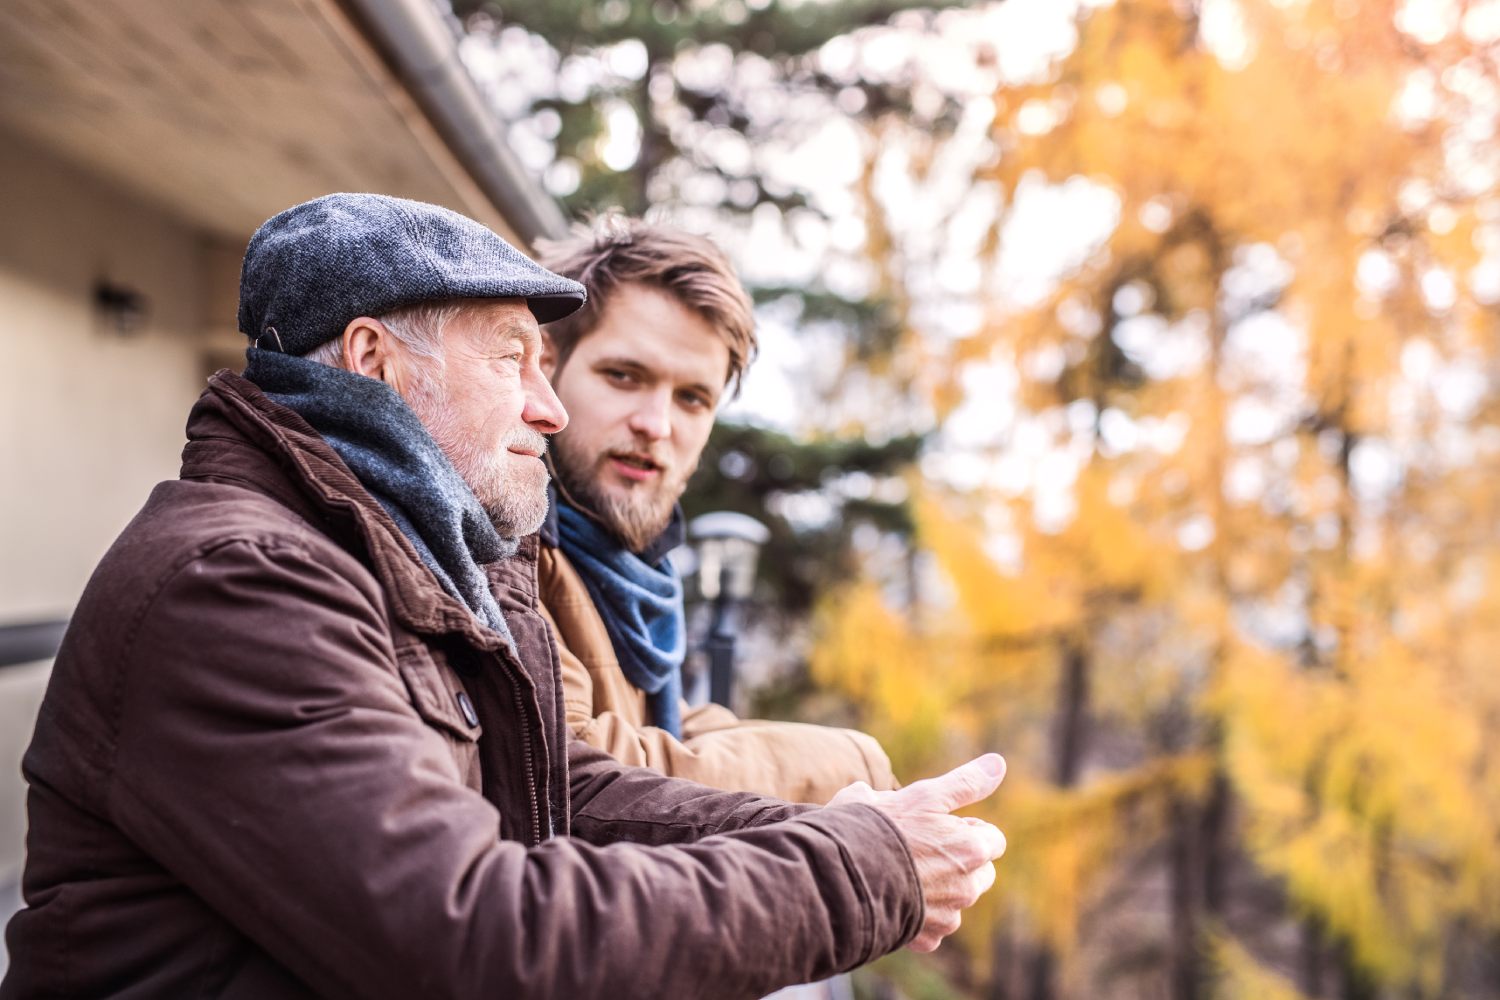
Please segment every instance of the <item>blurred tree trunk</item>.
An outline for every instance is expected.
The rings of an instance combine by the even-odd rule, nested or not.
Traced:
[[[1024,992],[1013,987],[1017,981],[1018,957],[1014,928],[1003,925],[992,932],[990,946],[990,955],[993,971],[984,1000],[1020,1000]]]
[[[1220,921],[1225,917],[1228,903],[1228,891],[1227,876],[1230,864],[1232,830],[1230,820],[1231,792],[1227,775],[1221,766],[1216,766],[1210,782],[1208,797],[1202,809],[1201,830],[1204,847],[1203,898],[1205,913],[1211,920]],[[1213,756],[1216,761],[1222,761],[1221,739],[1216,732],[1212,741],[1214,745]]]
[[[1054,994],[1053,978],[1055,973],[1055,959],[1050,950],[1044,943],[1037,946],[1029,960],[1027,997],[1031,1000],[1049,1000]]]
[[[1374,980],[1356,961],[1348,942],[1340,942],[1337,949],[1341,983],[1340,988],[1340,1000],[1377,1000],[1379,991]]]
[[[1083,641],[1071,637],[1063,643],[1054,744],[1054,762],[1053,781],[1060,788],[1072,788],[1078,783],[1086,747],[1088,718],[1090,659]]]
[[[1192,804],[1180,797],[1174,797],[1169,810],[1171,829],[1169,837],[1168,860],[1170,913],[1169,976],[1171,1000],[1198,1000],[1200,973],[1198,954],[1200,932],[1198,891],[1201,884],[1201,877],[1195,833],[1197,818]]]
[[[1076,787],[1080,776],[1087,742],[1090,660],[1085,643],[1077,637],[1064,640],[1060,653],[1060,671],[1053,739],[1053,784],[1062,789]],[[1037,945],[1028,962],[1028,1000],[1051,1000],[1056,994],[1056,960],[1047,944]]]
[[[1206,929],[1222,921],[1227,900],[1226,875],[1229,851],[1229,784],[1221,767],[1216,766],[1205,798],[1200,801],[1183,796],[1175,796],[1170,807],[1171,827],[1168,856],[1171,940],[1169,949],[1171,1000],[1196,1000],[1205,995],[1207,981],[1203,948]]]
[[[1323,922],[1318,916],[1302,918],[1299,925],[1299,960],[1296,984],[1300,992],[1314,1000],[1323,996],[1323,986],[1326,944]]]
[[[1482,973],[1483,980],[1487,982],[1492,989],[1494,996],[1500,997],[1500,933],[1488,936],[1489,946],[1486,952],[1487,958],[1484,963],[1484,969]]]

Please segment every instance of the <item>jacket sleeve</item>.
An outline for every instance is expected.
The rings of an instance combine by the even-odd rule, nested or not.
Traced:
[[[793,804],[749,793],[727,792],[682,779],[669,778],[652,769],[623,764],[606,753],[576,739],[569,746],[571,829],[574,836],[600,845],[624,841],[647,844],[691,843],[712,835],[781,822],[816,810],[817,806]]]
[[[683,740],[658,727],[638,726],[617,712],[594,710],[593,680],[587,668],[566,646],[554,621],[547,615],[557,641],[567,722],[577,738],[625,763],[727,790],[746,791],[794,802],[823,804],[849,783],[862,780],[881,790],[898,787],[887,756],[874,739],[857,731],[789,722],[741,720],[720,705],[685,709]]]
[[[919,886],[900,833],[875,809],[853,806],[824,809],[675,846],[602,845],[558,837],[532,849],[500,838],[503,819],[488,801],[464,785],[442,740],[415,712],[397,673],[378,588],[327,554],[273,539],[227,542],[189,562],[159,585],[122,655],[113,769],[101,777],[111,820],[187,887],[320,995],[359,997],[752,997],[859,965],[911,940],[922,918]]]

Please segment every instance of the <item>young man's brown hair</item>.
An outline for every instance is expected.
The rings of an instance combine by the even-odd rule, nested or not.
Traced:
[[[588,300],[582,308],[566,318],[549,324],[547,330],[560,368],[579,341],[596,328],[614,288],[635,283],[660,289],[703,317],[717,331],[729,350],[729,365],[726,381],[737,392],[742,375],[757,349],[752,303],[726,255],[711,241],[705,237],[610,212],[595,219],[592,225],[579,226],[569,238],[538,241],[539,261],[550,270],[582,283],[588,290]]]

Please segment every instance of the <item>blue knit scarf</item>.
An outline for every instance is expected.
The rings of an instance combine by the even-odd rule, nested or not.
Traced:
[[[518,541],[501,537],[475,495],[400,395],[382,381],[298,357],[252,348],[244,375],[273,401],[300,414],[325,440],[369,492],[386,510],[445,590],[464,604],[481,624],[513,641],[482,566],[514,554]]]
[[[653,564],[631,552],[599,524],[564,501],[557,504],[559,544],[584,581],[608,631],[618,662],[630,683],[646,693],[653,724],[680,739],[682,734],[681,710],[682,684],[681,668],[686,654],[686,631],[682,583],[673,566],[663,555]]]

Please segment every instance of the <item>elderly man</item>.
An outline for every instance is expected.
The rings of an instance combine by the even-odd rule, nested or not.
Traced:
[[[996,788],[1004,763],[993,755],[894,793],[854,785],[823,810],[730,793],[632,768],[569,738],[561,710],[552,640],[535,604],[534,531],[545,511],[543,445],[568,419],[541,373],[539,325],[578,307],[580,287],[533,264],[479,224],[433,206],[369,195],[329,195],[270,219],[250,241],[241,278],[240,327],[253,341],[245,377],[219,372],[191,412],[180,479],[161,484],[102,561],[81,600],[58,658],[24,767],[30,785],[26,904],[7,929],[12,962],[0,996],[421,997],[746,997],[862,963],[903,944],[933,948],[991,881],[1003,840],[991,826],[948,814]]]
[[[687,709],[681,701],[681,667],[686,646],[682,589],[666,553],[684,541],[680,497],[708,439],[719,404],[739,382],[756,349],[752,303],[723,253],[704,237],[614,214],[572,237],[543,245],[541,261],[547,268],[585,284],[587,304],[545,330],[543,364],[570,416],[569,426],[552,440],[557,498],[541,531],[540,601],[557,629],[567,719],[578,737],[624,761],[729,790],[752,791],[797,802],[823,803],[854,780],[885,790],[895,785],[888,759],[876,741],[856,731],[740,718],[714,704]]]

